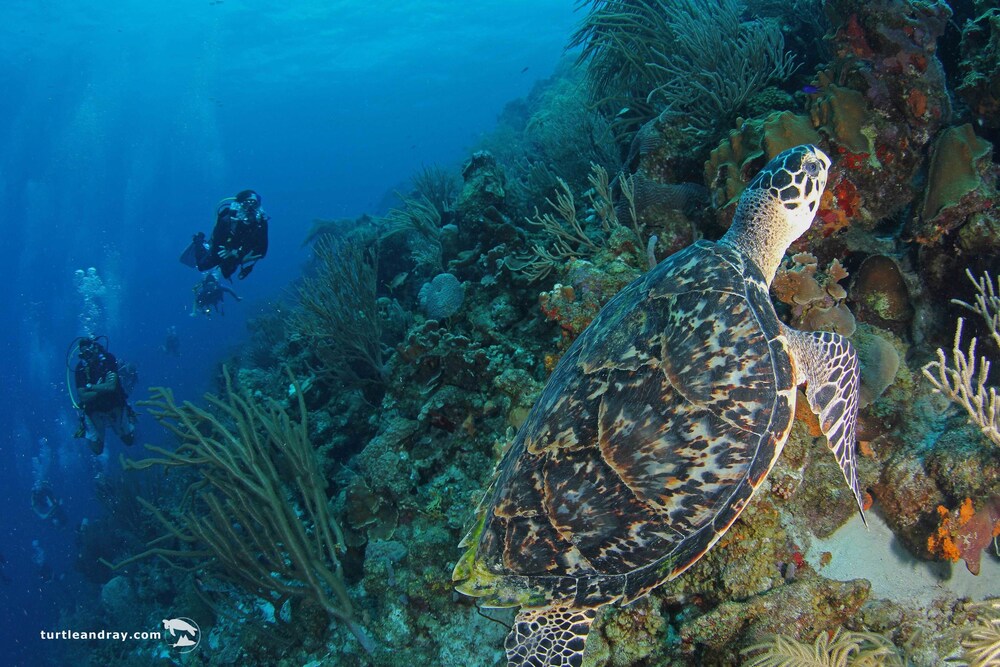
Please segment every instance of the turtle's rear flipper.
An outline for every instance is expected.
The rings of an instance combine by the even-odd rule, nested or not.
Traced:
[[[864,521],[863,500],[857,473],[856,444],[856,430],[860,376],[858,355],[845,337],[831,332],[803,332],[783,326],[783,332],[789,341],[796,369],[796,384],[807,383],[806,393],[811,409],[819,418],[820,426],[854,495]]]
[[[509,667],[577,667],[581,665],[587,635],[596,616],[596,609],[577,609],[565,606],[542,608],[522,608],[517,615],[514,625],[506,639],[505,646]]]

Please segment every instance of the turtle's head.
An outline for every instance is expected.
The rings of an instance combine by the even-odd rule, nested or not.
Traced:
[[[770,282],[788,246],[809,228],[819,207],[821,196],[826,185],[831,160],[814,145],[801,145],[782,152],[770,161],[747,186],[740,197],[731,227],[723,241],[737,247],[756,263]]]

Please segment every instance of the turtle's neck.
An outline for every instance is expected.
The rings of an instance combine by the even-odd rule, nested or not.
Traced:
[[[756,264],[764,276],[766,283],[770,285],[788,247],[800,234],[785,223],[786,217],[781,209],[781,205],[763,192],[745,193],[738,203],[731,226],[725,235],[719,240],[720,244],[734,248]]]

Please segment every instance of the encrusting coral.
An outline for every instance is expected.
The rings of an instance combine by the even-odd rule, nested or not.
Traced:
[[[738,118],[735,126],[711,153],[704,165],[704,177],[712,192],[712,204],[730,218],[740,195],[751,177],[769,160],[788,148],[802,144],[819,144],[821,139],[810,123],[809,118],[785,111],[772,113],[761,119],[743,121]]]
[[[859,320],[891,331],[899,335],[904,334],[909,323],[913,316],[913,308],[908,288],[901,271],[895,260],[884,255],[869,255],[855,272],[850,289],[850,301]]]

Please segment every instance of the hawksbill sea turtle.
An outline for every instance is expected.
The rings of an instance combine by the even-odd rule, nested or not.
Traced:
[[[475,525],[460,546],[467,548],[452,573],[460,593],[480,598],[485,607],[521,606],[504,646],[510,667],[580,666],[587,634],[600,606],[629,603],[684,572],[710,549],[737,519],[776,462],[793,424],[796,386],[806,383],[806,396],[864,516],[855,455],[859,378],[858,356],[845,337],[833,333],[797,331],[778,321],[768,288],[789,245],[810,227],[828,177],[829,157],[812,145],[789,148],[770,161],[742,192],[730,230],[717,242],[699,241],[663,261],[617,294],[564,354],[500,464],[497,477],[479,509]]]

